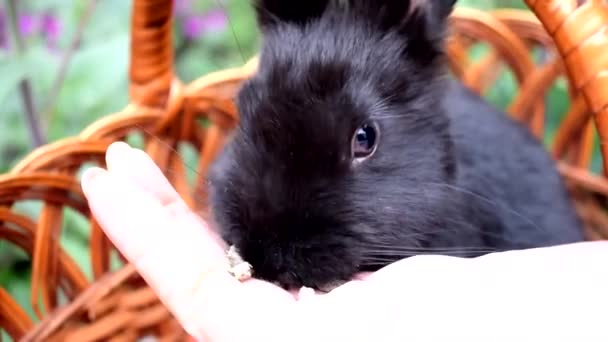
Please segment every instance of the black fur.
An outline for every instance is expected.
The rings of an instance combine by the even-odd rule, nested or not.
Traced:
[[[342,1],[260,1],[256,4],[264,37],[258,73],[244,85],[237,98],[241,121],[234,135],[209,172],[213,214],[225,240],[236,245],[244,258],[252,264],[256,276],[288,287],[305,286],[320,288],[332,282],[351,278],[356,271],[372,270],[420,251],[460,255],[468,249],[470,256],[486,253],[466,248],[481,247],[502,250],[546,246],[583,240],[581,227],[553,162],[539,142],[526,130],[448,77],[441,45],[445,20],[455,1],[360,0]],[[380,127],[379,147],[372,157],[355,167],[351,162],[350,143],[357,126],[371,117]],[[299,11],[287,10],[292,5]]]

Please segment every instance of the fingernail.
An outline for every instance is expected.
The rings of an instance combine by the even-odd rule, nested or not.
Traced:
[[[106,162],[106,167],[111,171],[122,164],[127,163],[131,160],[133,155],[131,154],[133,150],[129,145],[121,141],[112,143],[107,149],[105,158]]]
[[[120,141],[110,144],[106,152],[106,155],[111,158],[112,155],[122,154],[130,152],[133,149],[127,143]]]
[[[106,171],[102,169],[97,167],[93,167],[84,171],[82,177],[81,182],[81,186],[86,195],[87,190],[93,183],[95,179],[102,175]]]

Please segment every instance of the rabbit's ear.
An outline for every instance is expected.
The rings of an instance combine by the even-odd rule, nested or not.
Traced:
[[[263,30],[276,25],[284,23],[303,25],[312,20],[320,17],[325,10],[330,0],[302,0],[298,1],[280,0],[254,0],[253,5],[257,14],[257,19],[260,26]]]
[[[406,51],[408,55],[425,59],[431,57],[442,49],[443,37],[447,20],[453,9],[457,0],[350,0],[350,5],[358,17],[365,18],[381,30],[397,32],[404,38],[407,43]]]

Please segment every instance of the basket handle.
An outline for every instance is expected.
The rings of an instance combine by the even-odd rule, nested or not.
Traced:
[[[575,91],[580,92],[593,116],[599,136],[604,170],[604,174],[608,175],[608,4],[603,0],[525,0],[529,8],[534,12],[553,39],[557,49],[563,60],[568,76]]]
[[[131,19],[131,34],[129,76],[130,80],[129,91],[132,104],[165,109],[174,75],[172,36],[173,12],[173,0],[133,0]]]

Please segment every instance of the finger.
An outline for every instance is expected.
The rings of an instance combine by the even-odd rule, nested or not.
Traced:
[[[117,142],[110,145],[107,151],[106,158],[106,163],[110,172],[138,186],[159,200],[164,207],[174,216],[178,216],[188,212],[187,206],[183,200],[151,158],[142,150],[132,148],[127,144],[123,142]],[[198,225],[197,229],[205,229],[210,236],[215,240],[219,247],[223,250],[227,247],[224,242],[206,223],[201,221]]]
[[[285,305],[294,301],[288,293],[272,285],[257,281],[248,282],[249,286],[244,286],[222,268],[226,261],[223,251],[213,239],[201,228],[200,223],[184,206],[183,214],[169,214],[161,202],[125,180],[101,169],[88,169],[83,178],[83,188],[93,213],[108,236],[130,262],[134,263],[141,275],[156,292],[161,300],[167,305],[190,334],[194,336],[201,336],[202,328],[209,337],[236,341],[244,334],[261,333],[258,328],[260,308],[268,311],[263,319],[278,322],[283,319],[278,314],[286,311]],[[234,329],[238,325],[243,329]]]
[[[164,204],[168,204],[182,201],[182,199],[169,182],[158,167],[148,155],[144,151],[132,148],[127,144],[123,142],[115,142],[108,147],[106,155],[106,161],[107,167],[110,172],[121,176],[148,191],[157,198]]]
[[[129,145],[123,142],[115,142],[109,146],[106,155],[106,163],[110,172],[124,178],[128,181],[142,188],[160,201],[173,216],[178,216],[187,211],[186,204],[155,163],[144,151],[130,147]],[[210,237],[214,239],[223,252],[227,247],[226,244],[217,233],[207,224],[201,221],[198,228],[206,230]],[[196,219],[200,219],[197,215]]]
[[[147,190],[160,200],[172,217],[175,229],[185,229],[184,236],[188,236],[194,232],[186,232],[191,229],[201,230],[201,228],[210,235],[203,234],[207,239],[215,238],[220,248],[209,248],[209,256],[205,260],[224,256],[225,245],[211,229],[204,229],[208,227],[201,219],[188,211],[185,204],[157,166],[147,154],[140,150],[134,149],[123,143],[114,143],[108,150],[106,158],[110,172],[130,180],[142,188]],[[267,290],[277,292],[283,295],[282,289],[265,283],[253,281],[249,283],[253,291]],[[189,304],[193,303],[191,295],[175,296],[174,302],[185,302]],[[222,332],[225,325],[234,319],[230,319],[215,325],[218,331]],[[193,305],[188,305],[195,310],[201,311]],[[220,315],[215,315],[216,320],[222,319]],[[227,331],[233,331],[233,327],[227,327]],[[201,313],[197,312],[198,318],[202,317]],[[211,246],[214,241],[210,241]]]

